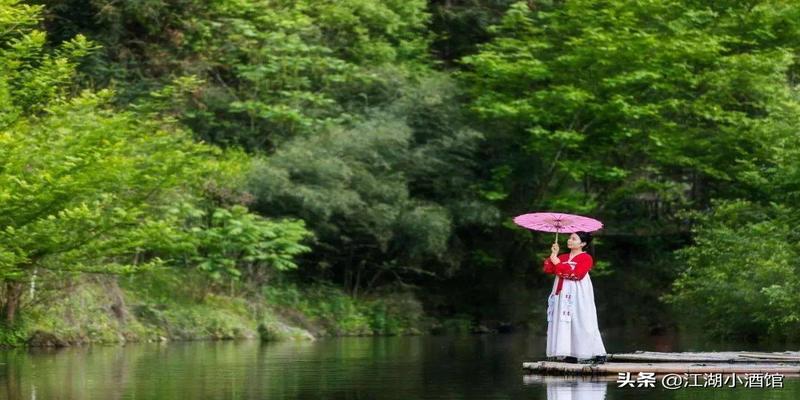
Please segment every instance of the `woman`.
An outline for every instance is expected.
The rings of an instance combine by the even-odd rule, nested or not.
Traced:
[[[605,361],[606,353],[598,327],[592,283],[588,273],[593,266],[593,257],[583,250],[592,242],[592,234],[585,232],[576,232],[571,234],[567,242],[570,252],[558,255],[559,247],[557,243],[552,244],[550,257],[544,260],[544,272],[557,275],[548,302],[547,314],[548,327],[546,355],[550,358],[562,358],[571,362],[586,361],[601,363]]]

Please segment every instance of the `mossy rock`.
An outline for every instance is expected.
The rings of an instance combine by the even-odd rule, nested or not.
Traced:
[[[295,327],[289,326],[279,321],[271,320],[261,322],[258,327],[259,334],[262,340],[267,341],[303,341],[307,340],[312,341],[316,338],[307,330]]]
[[[27,342],[29,346],[36,347],[54,347],[59,348],[68,346],[70,343],[63,339],[50,332],[40,331],[42,330],[37,330],[30,336]]]

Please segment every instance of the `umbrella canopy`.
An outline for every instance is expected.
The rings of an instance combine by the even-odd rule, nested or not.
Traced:
[[[583,216],[571,214],[548,212],[539,212],[537,213],[531,213],[520,215],[514,218],[514,222],[523,227],[533,230],[539,231],[560,233],[565,232],[571,233],[581,231],[590,232],[602,229],[603,225],[599,220]]]

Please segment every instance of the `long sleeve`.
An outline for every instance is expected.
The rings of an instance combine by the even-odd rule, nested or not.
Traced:
[[[584,253],[572,259],[576,264],[574,269],[568,264],[562,261],[562,262],[555,266],[555,273],[556,275],[565,279],[576,280],[581,280],[590,271],[593,266],[593,259],[589,254]]]
[[[556,270],[555,266],[552,262],[549,257],[544,259],[543,268],[543,272],[547,273],[548,274],[555,274]]]
[[[568,259],[568,254],[562,254],[557,256],[559,260],[559,264],[555,264],[551,261],[549,257],[545,258],[543,264],[543,272],[550,274],[556,274],[558,266],[563,264],[568,267],[568,265],[562,263]]]

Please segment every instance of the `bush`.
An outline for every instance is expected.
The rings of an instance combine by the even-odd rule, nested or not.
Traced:
[[[695,241],[693,245],[678,251],[678,257],[683,263],[683,270],[674,283],[672,293],[663,298],[676,307],[689,325],[696,325],[717,336],[755,338],[770,335],[787,336],[796,332],[800,327],[800,280],[796,260],[800,254],[799,237],[790,220],[790,210],[774,205],[765,208],[745,201],[719,202],[709,215],[695,215],[699,222],[694,230]]]
[[[293,284],[285,284],[278,286],[265,287],[263,292],[268,304],[285,309],[293,309],[303,314],[315,324],[319,325],[326,335],[382,335],[415,334],[421,331],[423,311],[420,303],[410,293],[395,293],[366,298],[353,298],[334,286],[317,284],[304,288],[299,288]]]

